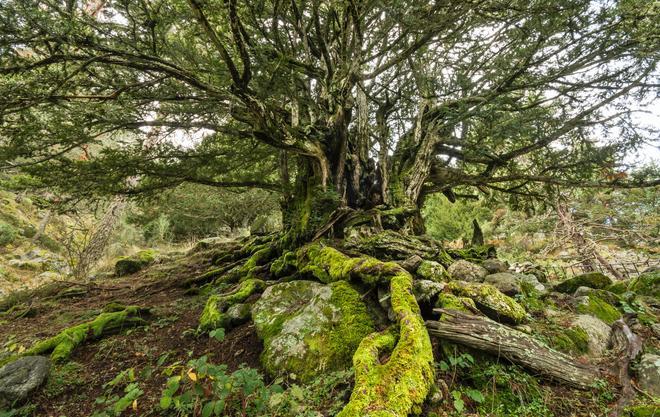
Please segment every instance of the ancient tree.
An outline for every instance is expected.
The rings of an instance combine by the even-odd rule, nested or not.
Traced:
[[[46,184],[85,196],[148,194],[186,182],[231,188],[260,188],[281,194],[285,229],[276,239],[242,250],[249,256],[238,279],[251,288],[273,260],[324,281],[358,280],[370,285],[389,284],[398,330],[367,338],[356,354],[357,389],[346,413],[408,413],[422,402],[428,389],[430,347],[416,301],[410,297],[411,275],[395,264],[304,245],[313,240],[343,237],[356,228],[369,235],[390,229],[391,250],[401,249],[400,255],[415,253],[406,237],[424,232],[419,210],[427,194],[443,192],[451,199],[493,192],[540,197],[558,186],[639,186],[660,183],[657,178],[614,178],[600,174],[645,140],[644,129],[630,117],[657,84],[658,32],[652,3],[640,0],[598,2],[585,0],[539,1],[268,1],[204,0],[140,1],[112,0],[97,2],[10,0],[0,4],[0,167],[26,170]],[[412,384],[397,410],[381,397],[401,387],[401,380]],[[390,378],[370,378],[373,368],[390,366]],[[392,350],[388,364],[378,364],[378,350]],[[80,149],[88,150],[90,158],[79,160]],[[367,252],[379,257],[384,254],[371,247]]]

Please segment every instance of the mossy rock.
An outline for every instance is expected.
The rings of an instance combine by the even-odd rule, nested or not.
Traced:
[[[604,289],[614,294],[621,295],[628,291],[629,281],[617,281],[607,287]]]
[[[438,262],[427,260],[423,260],[416,269],[415,273],[419,276],[425,279],[437,282],[441,282],[447,280],[448,276],[447,272],[443,265]]]
[[[621,300],[620,296],[607,290],[603,289],[595,289],[587,287],[580,287],[575,291],[574,296],[578,297],[592,295],[597,297],[601,299],[611,305],[615,306],[619,304]]]
[[[660,270],[656,270],[654,271],[644,273],[632,280],[628,286],[628,290],[634,292],[639,295],[649,296],[651,297],[660,298]]]
[[[155,250],[150,249],[137,252],[135,255],[120,258],[115,265],[115,275],[119,277],[131,274],[138,272],[155,261],[157,253]]]
[[[621,313],[617,309],[598,297],[593,295],[576,298],[576,312],[583,314],[588,314],[598,318],[605,322],[606,324],[610,325],[621,317]]]
[[[556,285],[553,290],[564,293],[573,293],[580,287],[587,287],[595,289],[602,289],[607,287],[612,284],[612,280],[605,275],[599,272],[591,272],[583,274],[568,279]]]
[[[310,381],[320,373],[331,372],[351,368],[353,354],[363,338],[374,331],[373,322],[359,294],[351,285],[344,281],[339,281],[326,285],[311,281],[294,281],[275,285],[268,288],[252,308],[252,316],[258,335],[264,342],[264,349],[261,359],[265,369],[273,376],[289,375],[294,374],[299,381],[305,382]]]
[[[454,295],[471,298],[479,309],[487,316],[495,320],[511,324],[520,324],[526,319],[526,312],[524,308],[512,298],[505,295],[492,285],[481,283],[472,283],[460,281],[452,281],[448,283],[448,287]]]
[[[442,308],[444,309],[460,311],[468,313],[472,313],[478,310],[474,302],[471,298],[465,297],[459,297],[455,295],[448,293],[441,293],[438,297],[436,303],[436,307]]]

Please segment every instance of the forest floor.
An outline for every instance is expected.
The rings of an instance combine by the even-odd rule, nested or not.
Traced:
[[[203,255],[193,263],[183,262],[176,265],[159,264],[133,275],[83,284],[61,281],[52,286],[59,294],[64,289],[75,296],[58,298],[56,293],[30,299],[25,309],[15,315],[27,312],[24,317],[0,316],[0,332],[4,351],[19,352],[41,339],[53,336],[68,327],[94,318],[111,302],[151,309],[145,326],[126,329],[98,340],[85,343],[75,350],[67,364],[55,366],[45,388],[28,401],[30,406],[25,409],[35,416],[49,416],[86,417],[92,415],[98,406],[95,400],[106,395],[108,388],[106,384],[124,370],[132,369],[144,394],[139,398],[136,409],[125,413],[144,416],[160,415],[159,401],[168,376],[166,369],[204,355],[212,362],[225,364],[230,372],[243,365],[260,370],[259,356],[262,346],[251,323],[242,325],[227,334],[225,340],[219,341],[206,335],[196,336],[195,330],[207,296],[189,295],[176,284],[204,270],[210,265]]]
[[[111,383],[122,373],[131,372],[131,380],[137,382],[143,393],[122,415],[163,416],[159,403],[168,378],[174,370],[184,368],[188,361],[206,355],[212,363],[225,365],[230,373],[242,366],[254,368],[263,374],[259,358],[263,346],[250,322],[227,333],[222,341],[195,332],[206,299],[206,295],[192,294],[180,285],[185,280],[203,273],[211,267],[212,249],[205,251],[195,251],[176,257],[167,257],[137,274],[85,283],[65,282],[50,284],[53,290],[45,290],[22,301],[21,308],[0,316],[1,353],[20,352],[39,340],[52,336],[70,326],[93,319],[110,303],[133,305],[151,309],[145,326],[128,328],[94,341],[89,341],[74,350],[69,362],[55,365],[44,388],[39,390],[16,415],[52,417],[89,417],[103,407],[103,401],[119,393]],[[444,401],[426,409],[425,416],[477,415],[504,416],[601,416],[617,398],[616,390],[605,386],[593,391],[580,391],[537,379],[516,366],[504,363],[497,358],[449,345],[444,350],[434,338],[438,382]],[[506,409],[494,407],[488,412],[487,402],[499,391],[499,395],[506,395],[512,405]],[[464,414],[457,413],[458,405],[450,399],[458,391],[465,393]],[[482,394],[478,395],[469,387],[476,382],[482,385]],[[316,410],[317,416],[333,415],[320,405]],[[346,401],[346,390],[333,401]],[[439,358],[447,358],[448,350],[450,359],[441,364]],[[265,375],[265,383],[273,382]],[[477,413],[477,401],[481,404]]]

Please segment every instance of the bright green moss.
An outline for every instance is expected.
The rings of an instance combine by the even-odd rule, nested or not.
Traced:
[[[448,287],[454,295],[471,298],[482,312],[493,319],[505,322],[518,324],[524,321],[526,316],[526,312],[524,308],[513,299],[502,293],[493,286],[485,283],[473,283],[458,281],[452,281],[448,283]]]
[[[660,298],[660,270],[651,272],[645,273],[633,279],[630,283],[628,290],[636,293],[639,295],[643,295],[658,298]]]
[[[584,303],[582,302],[576,306],[576,311],[582,314],[589,314],[600,319],[609,325],[610,325],[621,317],[621,315],[617,309],[601,299],[595,296],[587,296]]]
[[[277,277],[281,277],[286,275],[294,270],[296,263],[296,254],[291,251],[286,251],[282,256],[277,259],[271,264],[270,271],[273,276]]]
[[[211,295],[208,299],[199,321],[199,328],[204,331],[216,329],[223,326],[225,318],[223,312],[229,307],[235,304],[243,302],[254,293],[262,290],[266,288],[266,284],[263,280],[251,278],[240,283],[236,289],[228,293],[220,295]]]
[[[367,338],[360,346],[354,357],[354,363],[356,374],[356,382],[350,401],[337,417],[370,416],[391,416],[402,417],[421,412],[421,406],[434,383],[433,358],[431,343],[417,304],[411,290],[412,286],[412,277],[403,269],[391,278],[390,284],[392,308],[399,321],[399,338],[388,361],[383,364],[378,364],[379,350],[384,347],[390,347],[392,343],[392,336],[380,335],[371,339]]]
[[[477,308],[474,302],[471,298],[465,297],[461,297],[448,293],[441,293],[437,299],[436,306],[444,309],[461,311],[471,313],[477,310]]]
[[[576,327],[572,327],[574,328],[562,329],[552,334],[548,339],[550,347],[565,353],[578,354],[583,354],[588,352],[589,344],[588,346],[589,339],[588,334],[582,328]]]
[[[626,408],[624,412],[624,416],[629,417],[656,417],[660,416],[660,407],[656,405],[652,405],[648,404],[649,405],[638,405]]]
[[[423,260],[417,269],[416,274],[425,279],[431,280],[436,282],[440,282],[445,281],[448,277],[446,270],[440,263],[433,261]]]
[[[126,327],[138,325],[145,323],[145,321],[139,317],[144,310],[134,306],[130,306],[120,311],[100,313],[94,320],[77,325],[66,329],[54,336],[45,340],[38,342],[29,349],[22,353],[20,356],[28,356],[41,354],[51,352],[51,359],[55,362],[63,362],[67,360],[75,348],[87,340],[100,338],[103,334]],[[2,365],[11,362],[19,357],[17,356],[7,359]]]
[[[339,323],[333,330],[329,337],[328,349],[333,352],[333,357],[342,364],[346,363],[350,363],[352,357],[364,335],[374,332],[373,321],[368,313],[367,309],[358,292],[354,290],[348,282],[344,281],[339,281],[331,284],[332,292],[330,303],[338,307],[343,314]]]
[[[625,293],[628,289],[628,286],[629,282],[627,281],[617,281],[612,284],[606,287],[605,289],[610,292],[614,294],[621,295]]]
[[[602,289],[612,284],[612,280],[605,275],[599,272],[591,272],[583,274],[568,279],[556,285],[553,290],[564,293],[573,293],[580,287],[587,287],[595,289]]]
[[[199,329],[205,331],[212,330],[222,326],[220,325],[222,320],[221,319],[222,314],[218,308],[218,302],[219,296],[215,294],[208,298],[203,311],[200,317],[199,322]]]
[[[365,256],[352,258],[331,247],[318,244],[313,244],[305,247],[299,251],[299,265],[304,265],[300,269],[300,273],[308,273],[312,275],[320,281],[326,283],[355,278],[359,279],[364,282],[371,285],[385,281],[386,282],[388,277],[401,268],[399,265],[393,262],[383,262],[369,256]]]
[[[402,417],[421,412],[421,406],[431,388],[434,379],[432,347],[418,305],[412,293],[412,276],[395,262],[383,262],[367,256],[351,258],[332,248],[316,243],[303,248],[299,253],[299,265],[303,266],[302,270],[312,274],[318,279],[324,282],[332,282],[342,280],[358,279],[369,285],[386,282],[390,283],[391,304],[399,326],[398,340],[388,361],[382,365],[378,363],[378,348],[384,345],[390,344],[391,338],[374,336],[377,341],[366,337],[354,355],[356,369],[356,382],[350,401],[338,416],[342,417],[365,416],[389,416]]]
[[[141,270],[150,264],[155,260],[157,253],[154,249],[140,251],[133,256],[119,258],[115,265],[115,275],[119,277],[135,273]]]

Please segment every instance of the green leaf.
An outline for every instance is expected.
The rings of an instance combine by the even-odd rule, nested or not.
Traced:
[[[168,409],[170,406],[172,402],[172,397],[170,396],[165,395],[161,397],[160,402],[160,407],[163,409]]]
[[[474,389],[470,389],[466,390],[465,394],[474,401],[478,403],[482,403],[485,399],[484,395],[479,391]]]
[[[209,332],[210,337],[214,338],[218,341],[223,341],[225,336],[225,329],[223,328],[219,328]]]
[[[463,400],[459,398],[460,399],[456,399],[453,401],[453,405],[456,411],[460,413],[464,410],[464,402]]]
[[[209,417],[212,415],[215,405],[215,401],[210,401],[205,404],[202,410],[202,417]]]

